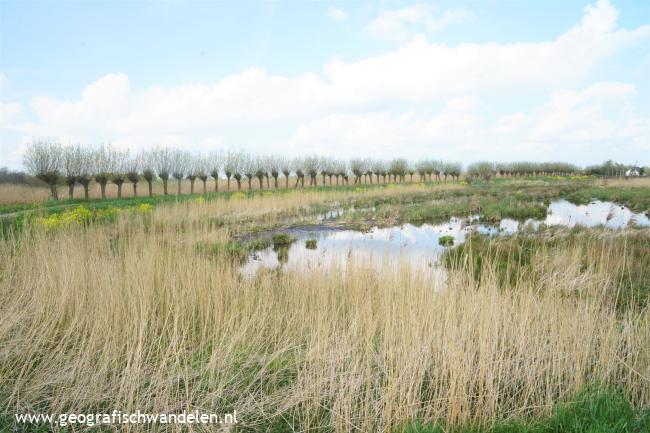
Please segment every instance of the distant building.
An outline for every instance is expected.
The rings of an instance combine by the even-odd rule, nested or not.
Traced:
[[[640,169],[637,167],[632,167],[625,172],[625,176],[628,177],[636,177],[640,176]]]

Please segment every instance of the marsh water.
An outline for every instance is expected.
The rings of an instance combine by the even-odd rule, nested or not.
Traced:
[[[630,226],[649,227],[650,221],[646,213],[634,213],[627,208],[610,202],[594,201],[586,205],[574,205],[562,199],[550,204],[545,220],[529,220],[522,222],[506,218],[496,225],[482,223],[478,216],[466,218],[452,218],[445,223],[419,225],[407,224],[384,228],[376,227],[366,232],[322,225],[282,230],[297,239],[290,246],[278,249],[271,247],[251,254],[242,269],[243,274],[253,275],[261,268],[293,268],[303,270],[337,267],[343,269],[350,263],[362,260],[378,268],[395,267],[403,263],[431,270],[432,277],[442,278],[440,262],[441,253],[452,245],[441,246],[440,237],[453,237],[453,246],[464,242],[468,234],[476,232],[488,235],[512,235],[522,230],[537,231],[546,226],[556,226],[573,227],[577,225],[588,227],[605,227],[611,229],[622,229]],[[335,210],[318,217],[319,223],[335,220],[343,215],[343,210]]]

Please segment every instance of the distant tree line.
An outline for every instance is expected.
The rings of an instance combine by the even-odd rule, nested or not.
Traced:
[[[198,155],[183,150],[161,147],[133,154],[127,150],[120,150],[108,145],[94,147],[77,145],[69,146],[46,140],[36,140],[29,145],[24,155],[24,166],[29,174],[48,185],[54,200],[59,198],[59,185],[67,185],[69,198],[74,198],[75,185],[83,186],[85,199],[89,197],[90,184],[94,181],[99,185],[102,198],[106,198],[106,187],[110,184],[116,185],[118,198],[122,196],[122,189],[125,183],[131,184],[134,196],[138,196],[138,185],[145,183],[149,197],[153,194],[153,182],[159,179],[162,183],[164,195],[169,194],[169,181],[177,183],[176,194],[181,194],[181,181],[189,180],[191,193],[195,192],[196,180],[201,181],[203,194],[207,192],[207,180],[214,179],[214,191],[218,191],[220,179],[226,181],[226,188],[241,190],[243,182],[249,191],[256,185],[261,188],[303,188],[307,177],[309,187],[328,184],[332,185],[418,181],[458,181],[463,171],[460,163],[429,159],[411,161],[401,158],[386,160],[367,158],[356,158],[349,160],[314,155],[289,158],[279,155],[254,155],[241,150],[231,150]],[[484,161],[471,164],[467,167],[466,174],[469,179],[477,178],[488,180],[495,176],[506,177],[517,177],[547,175],[570,175],[584,172],[575,165],[559,162],[536,163],[530,162],[498,163]],[[2,173],[22,183],[18,176],[6,171],[0,173],[0,183]],[[295,181],[292,186],[289,179],[293,176]]]

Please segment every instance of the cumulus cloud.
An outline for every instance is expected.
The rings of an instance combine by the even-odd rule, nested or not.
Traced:
[[[544,42],[463,44],[455,46],[433,43],[422,36],[388,53],[350,62],[331,60],[320,71],[291,76],[272,74],[255,66],[211,83],[197,83],[168,88],[156,87],[134,91],[127,75],[120,73],[109,74],[88,85],[77,100],[63,100],[46,96],[34,98],[29,108],[6,102],[0,106],[0,129],[25,136],[72,137],[86,141],[111,141],[123,146],[165,144],[204,150],[212,146],[248,146],[253,150],[270,151],[273,144],[289,141],[293,147],[316,150],[333,149],[344,154],[369,154],[378,146],[399,146],[401,153],[414,155],[434,151],[453,159],[474,159],[479,151],[488,155],[514,145],[515,151],[502,153],[509,160],[513,154],[534,155],[535,145],[548,149],[563,143],[625,137],[638,150],[647,149],[648,121],[634,112],[635,87],[622,83],[601,83],[591,86],[584,84],[598,64],[629,46],[649,42],[650,25],[627,30],[617,28],[617,10],[605,0],[587,8],[583,20],[555,39]],[[516,106],[524,90],[550,95],[545,105],[531,110],[516,109],[510,112],[487,113],[497,99],[511,98]],[[422,8],[414,10],[401,21],[424,24]],[[612,118],[613,108],[629,110]],[[284,136],[263,133],[282,129]]]
[[[414,156],[419,157],[433,154],[450,159],[494,159],[509,160],[521,158],[543,159],[564,157],[568,160],[597,162],[612,155],[643,155],[642,150],[650,150],[650,119],[627,114],[628,103],[636,91],[633,85],[615,82],[599,82],[580,90],[554,92],[546,103],[526,113],[519,112],[501,116],[494,122],[487,121],[488,116],[479,109],[478,101],[470,97],[450,99],[443,109],[434,114],[426,115],[411,111],[400,113],[385,111],[357,114],[331,115],[305,122],[296,131],[291,140],[293,148],[314,150],[326,148],[335,154],[353,148],[360,154],[371,154],[390,158],[397,149],[409,148]],[[583,154],[588,147],[590,154]],[[630,149],[631,143],[637,152]]]
[[[338,21],[344,20],[348,18],[349,15],[343,9],[336,7],[330,6],[327,10],[327,16],[332,19]]]
[[[437,13],[436,6],[425,4],[417,4],[393,10],[382,10],[379,15],[368,24],[367,30],[370,35],[380,38],[398,42],[404,41],[413,34],[421,32],[435,33],[441,30],[450,24],[463,22],[468,18],[469,13],[463,9],[445,11],[441,13]]]

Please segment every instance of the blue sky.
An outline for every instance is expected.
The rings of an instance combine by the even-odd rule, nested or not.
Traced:
[[[134,150],[159,145],[177,146],[196,151],[242,147],[253,152],[314,153],[345,156],[428,157],[470,162],[474,160],[559,159],[587,165],[608,158],[650,165],[650,4],[642,1],[589,1],[381,2],[161,2],[1,2],[0,11],[0,166],[20,167],[23,145],[36,137],[49,137],[67,143],[110,143]]]

